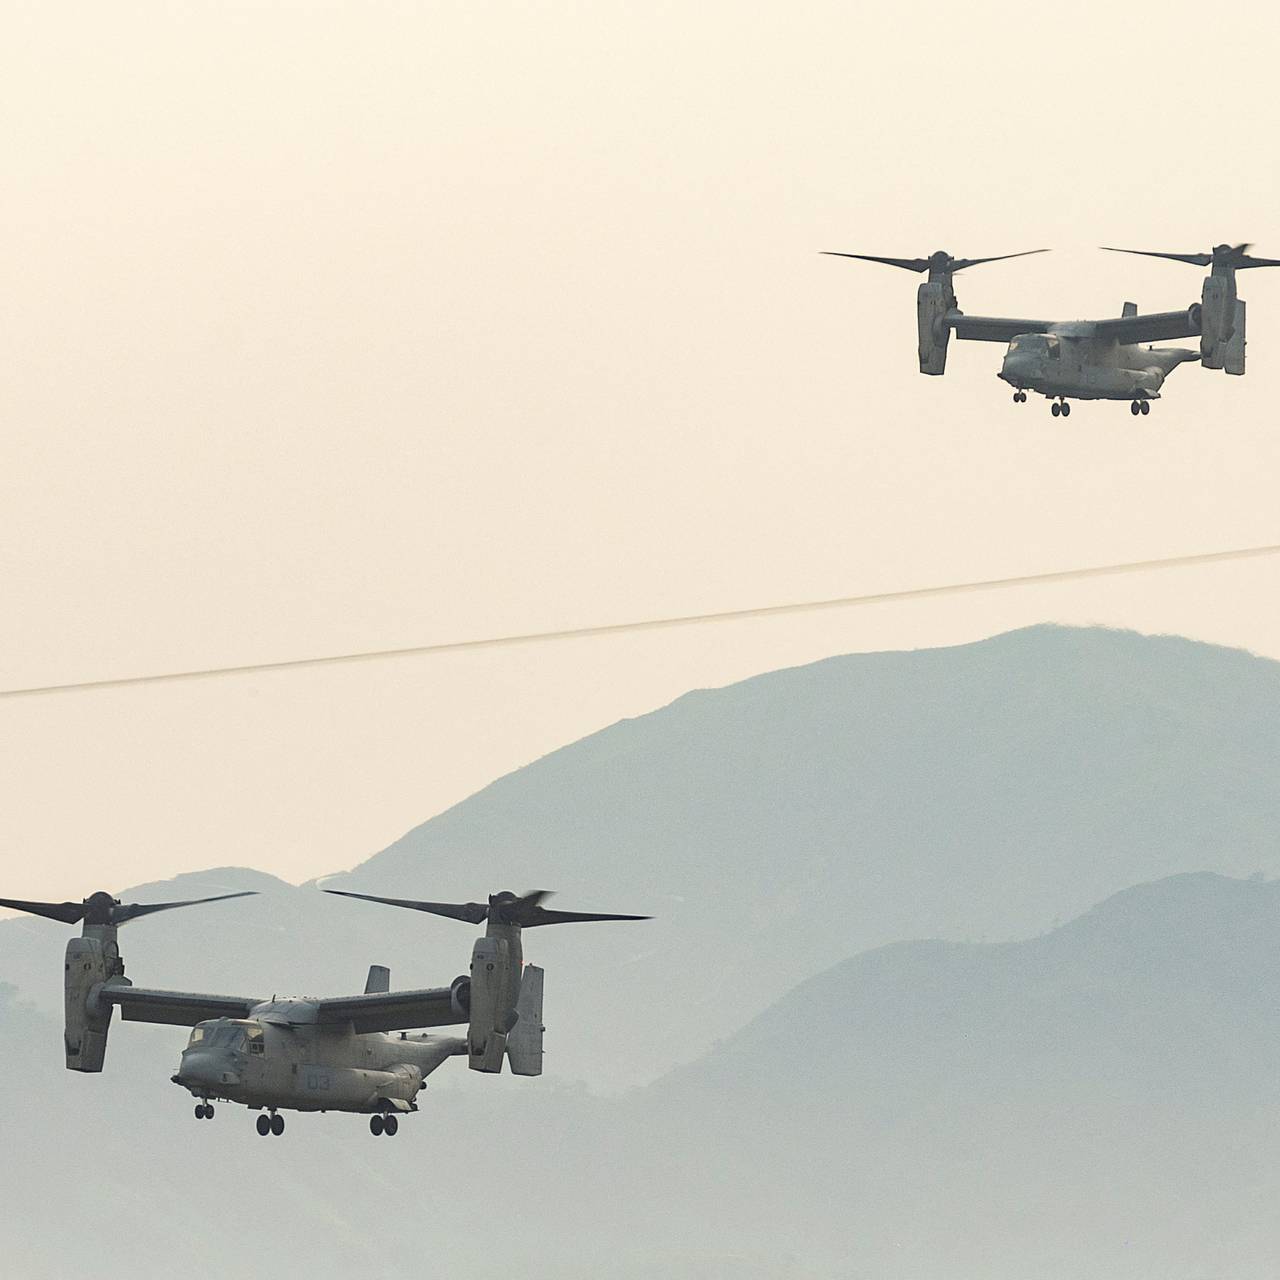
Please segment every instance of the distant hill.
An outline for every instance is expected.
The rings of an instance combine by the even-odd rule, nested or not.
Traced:
[[[638,1077],[692,1055],[807,976],[865,948],[907,937],[1007,940],[1041,932],[1128,885],[1182,871],[1213,870],[1236,876],[1280,869],[1280,663],[1182,639],[1096,629],[1037,627],[954,648],[839,657],[684,696],[661,710],[608,728],[509,775],[404,837],[333,885],[412,897],[475,896],[501,886],[561,888],[565,906],[655,913],[653,924],[542,932],[535,944],[554,966],[604,966],[587,1011],[591,1024],[614,1027],[621,1008],[641,1022],[641,1034],[625,1043]],[[588,1051],[575,1034],[571,1056],[580,1061]],[[621,965],[602,949],[617,945]]]
[[[714,1151],[721,1203],[734,1206],[727,1228],[748,1237],[762,1219],[785,1238],[808,1240],[876,1275],[1263,1277],[1280,1267],[1280,1228],[1271,1209],[1280,1194],[1280,885],[1201,874],[1181,876],[1129,889],[1047,936],[1012,944],[903,943],[865,953],[805,982],[703,1060],[656,1083],[643,1096],[649,1131],[662,1115],[676,1116],[682,1149]],[[664,1170],[665,1193],[679,1202],[707,1174],[695,1166]]]
[[[548,1070],[607,1086],[647,1080],[727,1036],[797,983],[861,950],[909,937],[1003,941],[1037,934],[1124,887],[1177,872],[1280,873],[1280,663],[1189,640],[1096,629],[1035,627],[956,648],[844,656],[686,695],[667,707],[596,733],[495,782],[327,885],[398,896],[472,899],[502,887],[560,889],[560,906],[654,913],[651,923],[541,929],[528,936],[528,956],[548,965]],[[238,992],[358,990],[368,962],[390,963],[397,984],[437,984],[464,970],[473,932],[455,922],[331,899],[244,870],[224,869],[145,888],[155,898],[260,886],[264,897],[139,921],[122,936],[131,975],[144,984],[226,988]],[[0,924],[5,976],[45,1009],[59,1006],[60,928],[40,922]]]
[[[245,1111],[222,1106],[214,1123],[196,1124],[181,1093],[164,1082],[183,1037],[177,1029],[116,1028],[108,1073],[93,1079],[60,1071],[57,1022],[0,991],[0,1189],[6,1205],[6,1262],[16,1275],[48,1280],[87,1270],[108,1280],[161,1280],[179,1258],[190,1270],[372,1275],[387,1280],[462,1269],[481,1280],[670,1276],[676,1280],[951,1276],[1193,1280],[1273,1277],[1280,1262],[1280,915],[1280,883],[1184,875],[1127,890],[1052,933],[1014,944],[901,943],[866,952],[807,980],[699,1061],[625,1096],[595,1097],[548,1078],[505,1089],[459,1068],[452,1090],[430,1089],[396,1140],[371,1139],[359,1117],[292,1117],[284,1139],[259,1140]]]
[[[1237,1102],[1251,1095],[1270,1102],[1280,1094],[1280,881],[1234,879],[1196,872],[1129,888],[1047,935],[1014,943],[970,944],[923,941],[896,943],[857,955],[801,984],[698,1063],[671,1073],[653,1088],[673,1098],[692,1084],[705,1093],[774,1096],[773,1080],[785,1076],[789,1102],[800,1106],[830,1098],[834,1074],[855,1092],[861,1079],[905,1098],[923,1092],[937,1100],[998,1090],[1007,1103],[1027,1086],[1109,1097],[1125,1086],[1147,1101],[1154,1093],[1228,1087]],[[744,1061],[758,1068],[744,1079]]]

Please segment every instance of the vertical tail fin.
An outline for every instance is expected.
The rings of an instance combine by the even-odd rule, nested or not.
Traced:
[[[542,1074],[543,1042],[543,1003],[544,969],[528,964],[523,971],[516,1008],[518,1020],[506,1040],[506,1052],[513,1075],[536,1076]]]
[[[1245,372],[1246,322],[1246,303],[1238,298],[1235,303],[1234,323],[1232,336],[1223,348],[1223,367],[1229,375],[1242,376]]]
[[[390,971],[388,967],[380,965],[370,965],[365,988],[365,994],[389,993],[390,989]]]

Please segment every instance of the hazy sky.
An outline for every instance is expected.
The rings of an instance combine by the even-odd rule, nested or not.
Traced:
[[[1049,246],[1057,252],[958,276],[961,306],[976,312],[1069,318],[1184,306],[1200,294],[1195,268],[1096,253],[1103,242],[1190,252],[1245,238],[1280,257],[1274,58],[1280,24],[1270,5],[1230,9],[1230,49],[1208,40],[1204,6],[1038,8],[1000,4],[255,4],[17,4],[1,10],[0,434],[0,688],[749,606],[1280,541],[1275,495],[1280,462],[1280,271],[1246,273],[1251,370],[1244,380],[1185,366],[1147,419],[1121,405],[1083,405],[1063,424],[1039,401],[1017,407],[996,378],[1000,347],[955,343],[944,380],[915,372],[914,276],[818,255],[819,249],[975,256]],[[646,711],[687,689],[843,650],[949,643],[1048,618],[1178,631],[1280,655],[1279,562],[483,653],[0,703],[0,853],[6,894],[68,896],[230,861],[300,878],[350,865],[494,776],[616,718]]]

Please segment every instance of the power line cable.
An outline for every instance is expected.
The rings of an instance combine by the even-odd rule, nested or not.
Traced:
[[[817,600],[544,631],[247,664],[108,678],[0,690],[0,699],[6,699],[117,688],[409,657],[639,632],[710,623],[745,620],[961,594],[1236,561],[1280,554],[1280,543],[1163,558],[1066,569],[1035,574],[961,582]]]

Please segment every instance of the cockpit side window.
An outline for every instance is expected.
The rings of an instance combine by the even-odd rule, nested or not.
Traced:
[[[1048,348],[1048,354],[1051,359],[1061,359],[1061,346],[1060,341],[1057,337],[1049,336],[1046,340],[1046,344]]]
[[[202,1026],[196,1026],[191,1033],[188,1044],[188,1048],[198,1045],[204,1041],[205,1037],[205,1028]]]
[[[254,1055],[265,1055],[265,1037],[263,1028],[259,1025],[247,1027],[246,1033],[248,1052]]]

